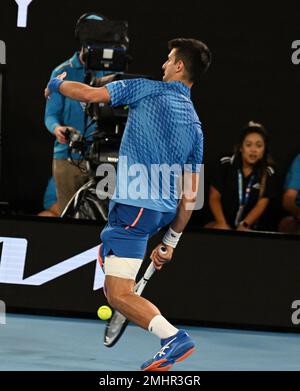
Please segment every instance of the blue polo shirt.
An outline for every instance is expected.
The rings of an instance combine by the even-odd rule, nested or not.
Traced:
[[[296,200],[296,204],[299,208],[300,206],[300,154],[298,154],[293,161],[292,165],[290,167],[286,177],[284,186],[285,190],[290,189],[298,190],[298,194]]]
[[[113,199],[116,202],[163,212],[173,212],[177,209],[178,200],[177,183],[184,170],[194,172],[199,172],[203,153],[203,137],[200,120],[197,115],[190,97],[190,89],[181,82],[165,82],[142,79],[132,79],[113,82],[106,85],[110,95],[112,106],[129,105],[128,119],[122,140],[120,149],[116,187]]]
[[[56,126],[69,126],[75,128],[82,134],[84,133],[85,123],[85,116],[84,112],[86,104],[83,102],[76,101],[66,97],[57,92],[51,94],[51,98],[47,100],[45,112],[45,124],[48,130],[53,134]],[[65,80],[81,82],[84,82],[85,74],[84,66],[79,59],[79,54],[77,51],[73,56],[73,57],[63,63],[53,70],[50,78],[53,78],[64,72],[68,72]],[[55,138],[54,151],[54,159],[64,159],[68,158],[68,148],[67,144],[60,144]],[[85,135],[90,141],[92,138],[92,134],[95,129],[95,125],[91,125]],[[101,71],[97,73],[97,77],[101,77],[108,73]],[[79,155],[73,153],[72,158],[79,158]],[[90,124],[90,117],[86,123]]]

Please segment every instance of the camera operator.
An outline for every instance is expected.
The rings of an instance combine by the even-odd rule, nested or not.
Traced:
[[[73,133],[75,129],[88,140],[92,140],[92,135],[95,129],[95,125],[90,125],[91,121],[85,113],[85,104],[62,96],[62,95],[55,92],[47,102],[45,113],[45,124],[47,128],[56,138],[54,146],[53,165],[53,174],[56,183],[59,212],[61,214],[72,197],[81,186],[88,180],[88,176],[86,172],[86,163],[81,154],[69,150],[67,134]],[[81,51],[76,53],[69,59],[53,70],[51,78],[55,77],[66,70],[68,75],[67,80],[89,83],[88,79],[89,75],[86,70],[84,56],[84,47],[81,47]],[[100,21],[107,19],[101,15],[94,13],[89,13],[81,16],[78,21],[76,27],[81,23]],[[104,71],[100,71],[94,74],[98,78],[108,73]],[[75,29],[75,38],[79,38],[76,34]]]

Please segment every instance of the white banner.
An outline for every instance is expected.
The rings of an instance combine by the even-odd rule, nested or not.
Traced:
[[[17,26],[23,28],[27,27],[27,22],[28,8],[30,4],[33,0],[15,0],[18,6],[18,7]]]

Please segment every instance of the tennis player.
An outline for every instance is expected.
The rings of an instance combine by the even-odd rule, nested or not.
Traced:
[[[73,99],[85,102],[101,102],[112,106],[129,105],[128,119],[120,147],[116,190],[110,203],[109,220],[101,234],[100,257],[105,274],[105,289],[110,305],[136,324],[154,334],[161,339],[161,350],[141,366],[141,370],[157,370],[162,371],[170,369],[174,363],[183,360],[195,350],[194,342],[185,330],[179,330],[167,321],[161,314],[158,308],[144,298],[136,295],[133,291],[136,277],[142,263],[149,237],[165,226],[169,227],[161,243],[152,251],[151,258],[156,269],[161,269],[163,265],[171,260],[175,248],[192,214],[191,205],[196,199],[195,192],[190,189],[182,193],[179,201],[177,186],[181,175],[185,172],[192,183],[197,185],[203,151],[203,138],[200,121],[195,111],[191,98],[191,87],[198,81],[211,63],[211,53],[203,42],[193,39],[178,38],[169,42],[169,55],[162,67],[164,73],[162,82],[144,79],[132,79],[113,82],[99,88],[91,87],[80,83],[63,80],[65,73],[51,80],[45,91],[46,98],[54,91]],[[181,172],[169,170],[170,178],[156,181],[153,189],[153,174],[158,167],[174,167],[181,167]],[[137,178],[132,176],[139,170],[139,186],[136,185]],[[163,254],[160,250],[162,246],[167,250]]]

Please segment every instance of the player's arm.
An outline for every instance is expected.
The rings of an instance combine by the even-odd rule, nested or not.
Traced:
[[[165,263],[171,260],[174,250],[184,230],[190,219],[194,209],[197,197],[198,188],[199,180],[199,173],[185,173],[184,178],[184,191],[182,192],[182,196],[177,208],[176,216],[171,224],[162,241],[152,252],[151,257],[155,267],[159,270],[163,265]],[[159,251],[162,246],[166,249],[166,253],[162,255],[160,251]]]
[[[67,73],[65,73],[55,78],[51,79],[45,91],[45,97],[49,98],[52,92],[58,92],[65,96],[78,101],[96,103],[104,103],[106,104],[110,102],[110,96],[108,90],[104,87],[91,87],[85,84],[77,82],[63,80]]]
[[[107,89],[104,87],[91,87],[87,85],[77,82],[66,81],[61,84],[59,88],[59,92],[63,95],[72,99],[77,100],[82,102],[99,103],[104,103],[106,104],[110,102],[110,96]]]
[[[176,216],[171,225],[170,224],[171,229],[177,233],[182,233],[184,230],[190,219],[193,212],[193,209],[191,209],[191,206],[195,204],[196,200],[196,196],[193,196],[193,198],[188,198],[184,195],[183,195],[178,206]]]

